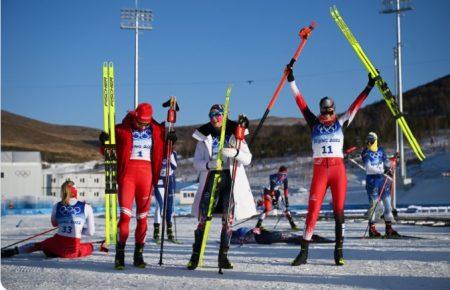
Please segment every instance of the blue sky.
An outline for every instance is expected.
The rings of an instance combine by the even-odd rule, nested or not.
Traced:
[[[338,111],[344,111],[366,83],[368,75],[329,14],[329,6],[336,4],[347,23],[368,55],[394,90],[393,48],[396,40],[395,16],[378,13],[382,8],[382,1],[343,0],[329,1],[265,1],[257,0],[199,1],[139,0],[139,7],[154,10],[153,30],[144,32],[140,39],[140,102],[151,102],[155,108],[155,119],[162,121],[167,113],[160,105],[171,95],[177,95],[182,110],[178,116],[178,125],[196,124],[208,121],[207,112],[212,103],[222,103],[227,84],[232,82],[231,117],[236,118],[239,113],[245,113],[252,119],[261,117],[280,78],[285,64],[289,62],[300,40],[298,36],[299,29],[314,20],[318,23],[295,67],[297,82],[311,108],[316,113],[319,99],[326,95],[335,97]],[[134,64],[134,32],[120,29],[120,9],[134,7],[134,1],[90,0],[65,1],[49,0],[2,0],[1,31],[2,109],[50,123],[102,127],[101,67],[104,60],[114,61],[116,73],[117,119],[121,120],[127,111],[133,108]],[[402,17],[404,77],[404,89],[407,90],[450,73],[450,0],[421,1],[417,0],[412,2],[415,9]],[[300,113],[286,85],[270,115],[297,117]],[[382,96],[374,89],[366,104],[379,100]]]

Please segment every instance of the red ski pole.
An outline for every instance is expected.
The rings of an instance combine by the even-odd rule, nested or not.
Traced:
[[[171,156],[173,149],[173,145],[172,140],[167,140],[166,155],[166,172],[164,188],[165,192],[164,193],[163,209],[162,228],[161,238],[160,253],[159,265],[161,266],[163,263],[163,255],[164,245],[165,231],[167,210],[169,183],[171,160]],[[176,121],[176,111],[179,109],[177,103],[176,99],[173,95],[168,102],[163,104],[163,107],[169,107],[167,115],[167,121],[169,124],[169,133],[174,132],[174,125]]]
[[[54,228],[49,229],[43,232],[39,233],[27,238],[22,240],[6,246],[1,248],[1,250],[3,250],[10,247],[18,244],[32,239],[39,236],[43,235],[47,233],[55,230],[59,228],[58,227],[54,227]]]
[[[228,203],[226,215],[226,230],[229,231],[230,229],[230,219],[233,219],[233,216],[230,217],[231,208],[234,201],[234,188],[237,171],[238,164],[238,160],[234,157],[233,164],[233,169],[231,177],[231,181],[229,201]],[[235,130],[236,148],[239,152],[241,146],[242,140],[246,139],[245,138],[245,132],[247,124],[247,119],[244,115],[240,115],[238,121],[238,125]],[[219,274],[223,274],[222,269],[223,268],[219,268]]]
[[[251,145],[255,139],[262,126],[270,111],[277,99],[281,90],[286,82],[289,71],[285,70],[279,83],[269,103],[265,112],[251,138],[249,145]],[[317,25],[315,21],[312,21],[310,25],[301,29],[299,34],[301,41],[294,55],[290,61],[288,65],[291,69],[298,58],[304,47],[306,43],[308,38],[312,32],[312,31]]]

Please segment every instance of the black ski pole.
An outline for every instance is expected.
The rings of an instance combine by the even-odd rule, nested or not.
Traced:
[[[234,188],[237,171],[238,164],[238,160],[234,157],[233,164],[233,169],[231,177],[231,183],[226,215],[225,217],[226,219],[225,224],[226,222],[226,230],[227,232],[231,230],[229,220],[234,218],[234,214],[230,217],[231,208],[234,203]],[[245,134],[246,126],[248,122],[247,118],[243,115],[240,115],[238,119],[238,125],[235,131],[236,144],[236,148],[239,152],[242,142],[245,138]],[[221,266],[219,260],[219,274],[223,274]],[[227,247],[229,247],[229,240]]]
[[[160,252],[160,256],[159,265],[161,266],[163,263],[164,239],[165,235],[165,230],[167,210],[168,196],[170,173],[170,165],[171,157],[173,146],[172,140],[167,139],[166,154],[166,172],[164,188],[163,214],[162,223],[161,243]],[[174,125],[176,121],[176,111],[179,109],[176,100],[175,96],[171,96],[169,101],[163,104],[163,107],[169,107],[167,118],[167,122],[169,123],[169,127],[168,134],[174,132]]]

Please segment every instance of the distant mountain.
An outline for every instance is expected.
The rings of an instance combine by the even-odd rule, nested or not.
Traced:
[[[4,151],[41,151],[43,160],[50,162],[79,162],[98,159],[102,159],[98,149],[98,138],[99,130],[87,127],[58,125],[51,124],[28,118],[2,110],[1,113],[1,150]]]
[[[42,151],[44,161],[55,162],[78,162],[102,158],[98,152],[98,138],[99,130],[80,126],[69,126],[49,124],[18,115],[2,110],[1,122],[2,136],[1,145],[2,151],[11,150],[25,150]],[[431,82],[408,91],[404,95],[404,111],[408,122],[413,132],[418,139],[437,134],[439,129],[450,129],[450,74]],[[254,157],[269,157],[310,154],[311,149],[309,129],[302,118],[283,118],[269,116],[251,149]],[[346,131],[346,145],[353,145],[362,146],[362,141],[370,130],[378,133],[384,143],[392,142],[395,137],[394,119],[382,99],[361,109],[352,124]],[[193,132],[199,125],[177,127],[176,131],[179,139],[176,144],[177,151],[185,157],[192,156],[195,149],[196,142],[191,136]],[[250,133],[255,130],[259,120],[251,120],[250,125]]]

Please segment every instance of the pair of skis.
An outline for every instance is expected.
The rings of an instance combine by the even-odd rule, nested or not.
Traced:
[[[115,132],[115,103],[114,68],[112,62],[103,62],[103,94],[104,130],[109,136],[104,145],[105,171],[105,242],[108,246],[111,243],[115,244],[117,241],[117,193],[118,189],[117,184],[117,164]]]
[[[369,73],[376,79],[376,85],[381,93],[389,109],[393,115],[409,143],[413,151],[421,162],[426,158],[418,142],[412,133],[405,119],[403,114],[400,110],[396,100],[384,79],[382,79],[379,73],[366,55],[358,42],[344,21],[336,7],[337,6],[330,7],[330,13],[337,25],[340,29]]]

